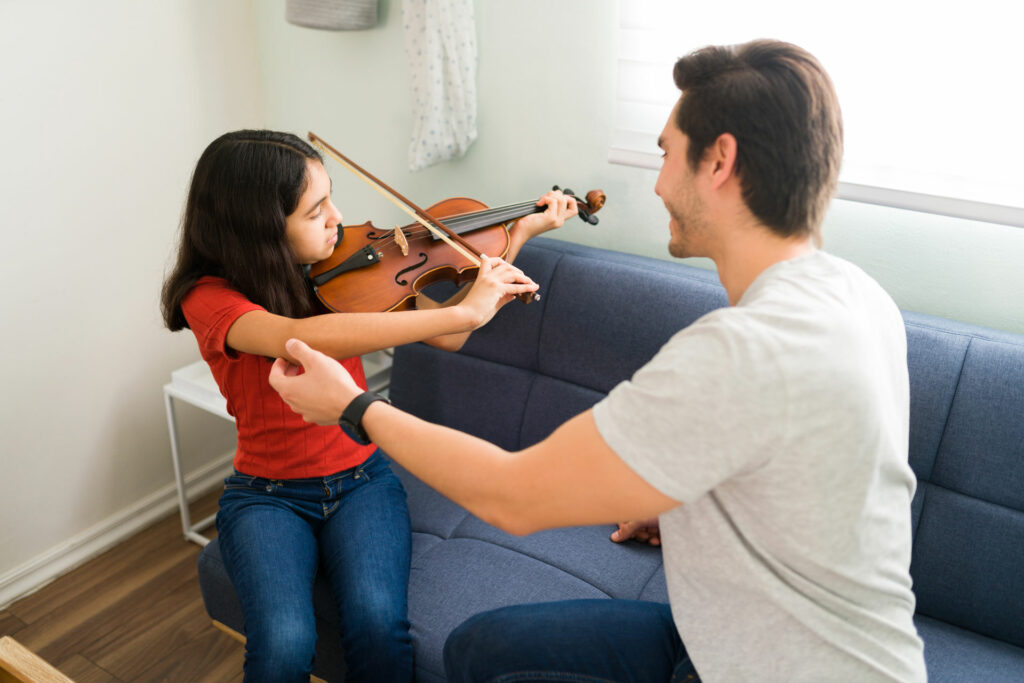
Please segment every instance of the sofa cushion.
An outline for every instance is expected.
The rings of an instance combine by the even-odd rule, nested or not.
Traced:
[[[954,333],[949,328],[936,326],[927,317],[917,314],[903,313],[906,326],[911,399],[909,461],[918,478],[926,481],[930,479],[935,457],[939,447],[971,337],[968,332]]]
[[[911,381],[910,461],[920,481],[914,502],[915,537],[911,569],[919,613],[1020,646],[1024,646],[1024,503],[1024,359],[1024,345],[1019,337],[907,312],[908,359]]]
[[[911,568],[918,613],[1020,646],[1024,644],[1024,513],[933,485],[925,498],[919,527],[915,538]]]
[[[924,653],[930,683],[962,683],[967,682],[1004,683],[1020,683],[1024,669],[1024,649],[921,615],[917,615],[914,622],[925,644]]]
[[[1024,513],[1024,380],[1024,345],[975,337],[970,341],[947,424],[930,479],[932,483]]]
[[[660,550],[638,544],[619,545],[609,541],[610,526],[576,527],[550,530],[522,537],[511,536],[487,524],[442,497],[395,463],[391,465],[407,489],[413,530],[413,556],[410,576],[409,607],[417,667],[421,680],[425,673],[443,681],[443,644],[450,631],[477,612],[515,604],[579,598],[623,598],[667,601]]]

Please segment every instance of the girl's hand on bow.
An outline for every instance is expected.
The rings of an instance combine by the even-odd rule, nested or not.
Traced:
[[[499,258],[481,255],[481,263],[478,274],[467,296],[459,305],[467,312],[471,329],[476,329],[487,323],[499,309],[521,293],[535,291],[540,287],[515,266]]]

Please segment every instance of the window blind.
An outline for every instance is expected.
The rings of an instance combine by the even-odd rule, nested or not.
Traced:
[[[1024,62],[1016,45],[1020,31],[1005,3],[981,0],[944,9],[932,3],[865,0],[843,11],[833,4],[789,1],[769,3],[735,0],[731,3],[688,3],[670,0],[624,0],[620,4],[616,107],[609,161],[648,168],[660,168],[660,153],[655,142],[679,93],[672,80],[672,67],[677,57],[708,44],[734,44],[765,37],[794,42],[814,54],[833,78],[843,111],[845,146],[838,196],[845,199],[1024,227],[1024,88],[1020,87]]]

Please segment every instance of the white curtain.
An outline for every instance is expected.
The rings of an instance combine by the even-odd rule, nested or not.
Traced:
[[[412,93],[412,135],[409,151],[409,168],[414,171],[464,155],[477,136],[476,123],[477,106],[476,91],[477,49],[472,0],[403,0],[402,9],[406,50],[410,72]]]

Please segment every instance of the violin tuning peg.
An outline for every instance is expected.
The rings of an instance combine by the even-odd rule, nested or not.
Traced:
[[[586,208],[578,204],[578,217],[585,222],[591,225],[595,225],[598,223],[599,219],[590,212],[586,210]]]

